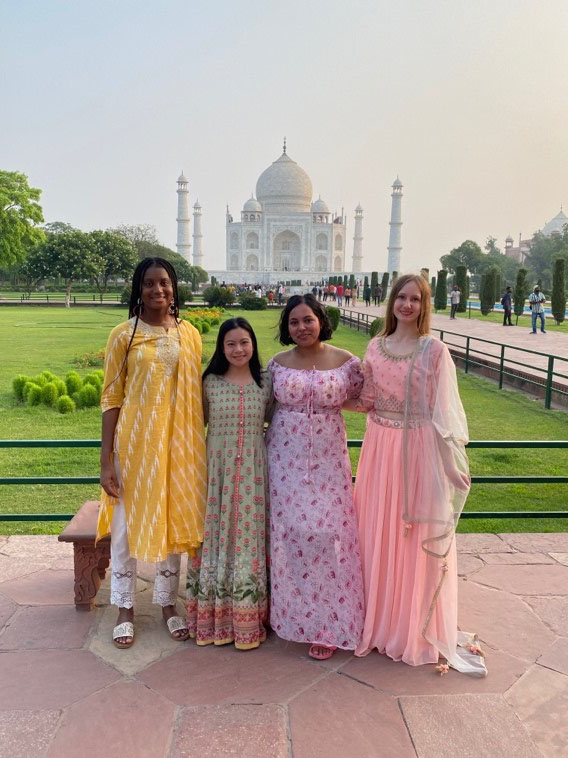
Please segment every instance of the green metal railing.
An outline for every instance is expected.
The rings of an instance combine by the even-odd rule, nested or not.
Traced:
[[[568,449],[568,441],[536,441],[480,440],[468,442],[468,449],[560,449]],[[0,449],[15,448],[100,448],[100,440],[83,440],[0,440]],[[568,484],[568,476],[475,476],[471,478],[473,484]],[[504,511],[490,512],[466,511],[461,514],[462,519],[529,518],[541,519],[546,518],[568,518],[568,511]],[[99,484],[99,476],[65,477],[0,477],[0,485],[77,484]],[[74,514],[0,514],[0,521],[38,522],[61,521],[70,521]],[[346,444],[350,448],[361,448],[362,440],[349,439]]]
[[[544,387],[544,407],[550,410],[553,392],[568,398],[568,375],[555,370],[556,362],[562,361],[568,369],[568,361],[565,357],[507,344],[475,336],[466,335],[447,330],[433,328],[432,331],[439,333],[440,339],[450,347],[462,352],[457,357],[463,361],[465,374],[469,372],[470,367],[482,367],[495,375],[498,382],[499,389],[503,389],[504,377],[520,378],[529,385]],[[362,312],[341,308],[341,322],[346,325],[368,333],[372,322],[378,317]],[[546,368],[513,359],[506,355],[507,350],[540,356],[546,359]],[[496,346],[499,350],[499,354],[488,353],[481,348],[473,346],[473,342]],[[465,341],[465,345],[443,339],[448,335]],[[541,381],[530,378],[527,374],[527,368],[530,364],[530,372],[540,372],[537,376]],[[566,380],[566,387],[553,386],[556,379]],[[519,366],[522,376],[506,369]],[[487,359],[496,361],[497,365],[486,362]],[[485,361],[478,360],[481,356]]]

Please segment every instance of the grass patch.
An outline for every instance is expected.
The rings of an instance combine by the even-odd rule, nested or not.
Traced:
[[[100,412],[98,408],[83,409],[68,415],[60,415],[45,407],[29,407],[19,404],[12,395],[11,380],[17,373],[36,374],[47,368],[60,376],[76,368],[75,357],[103,349],[111,328],[126,318],[126,309],[55,309],[35,307],[7,306],[0,309],[0,439],[94,439],[100,436]],[[467,415],[471,439],[532,439],[539,440],[568,439],[568,415],[560,411],[544,411],[540,401],[510,390],[500,390],[488,380],[458,372],[460,389]],[[99,449],[0,449],[0,470],[3,476],[98,475]],[[568,488],[564,485],[475,485],[467,504],[469,511],[528,510],[568,510]],[[8,513],[72,513],[85,499],[98,497],[99,487],[86,485],[50,485],[10,486],[0,486],[0,511]],[[470,450],[471,471],[478,475],[518,474],[561,475],[566,473],[566,450]],[[488,520],[462,520],[458,530],[463,532],[544,531],[568,531],[568,519],[526,520]],[[283,347],[274,339],[280,312],[268,311],[242,313],[254,326],[264,364]],[[367,335],[339,326],[332,343],[362,357],[368,343]],[[59,533],[64,525],[58,523],[0,522],[0,533]],[[345,413],[349,438],[362,439],[366,427],[363,414]],[[203,337],[204,352],[209,356],[213,353],[217,331],[215,327]],[[354,471],[359,457],[359,449],[350,449]],[[78,369],[82,377],[92,369]],[[226,316],[237,315],[237,311],[228,311]]]

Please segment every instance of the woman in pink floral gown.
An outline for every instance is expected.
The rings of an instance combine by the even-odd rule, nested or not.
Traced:
[[[268,460],[271,507],[271,626],[282,639],[311,644],[310,655],[318,659],[330,658],[336,648],[354,650],[360,641],[364,618],[363,587],[356,519],[352,498],[351,471],[341,408],[346,399],[358,396],[363,383],[360,360],[348,353],[325,343],[332,335],[325,310],[312,295],[291,297],[280,320],[280,340],[283,345],[296,344],[293,348],[278,354],[268,365],[278,406],[267,435]]]

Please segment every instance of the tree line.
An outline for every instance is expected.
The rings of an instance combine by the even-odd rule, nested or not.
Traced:
[[[41,190],[30,187],[23,173],[0,171],[0,269],[4,276],[20,283],[29,294],[47,280],[58,280],[64,282],[66,303],[69,307],[73,283],[89,281],[102,299],[111,282],[129,281],[138,262],[145,257],[160,257],[172,262],[180,281],[189,284],[192,290],[197,290],[200,283],[208,281],[208,274],[200,267],[190,265],[182,256],[159,243],[155,228],[148,224],[124,225],[109,229],[85,232],[63,222],[44,223],[43,213],[39,202]]]

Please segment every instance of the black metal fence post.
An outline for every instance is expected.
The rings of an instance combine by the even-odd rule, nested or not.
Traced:
[[[547,378],[545,394],[545,408],[550,410],[551,406],[552,386],[553,377],[554,361],[554,356],[549,354],[548,359]]]

